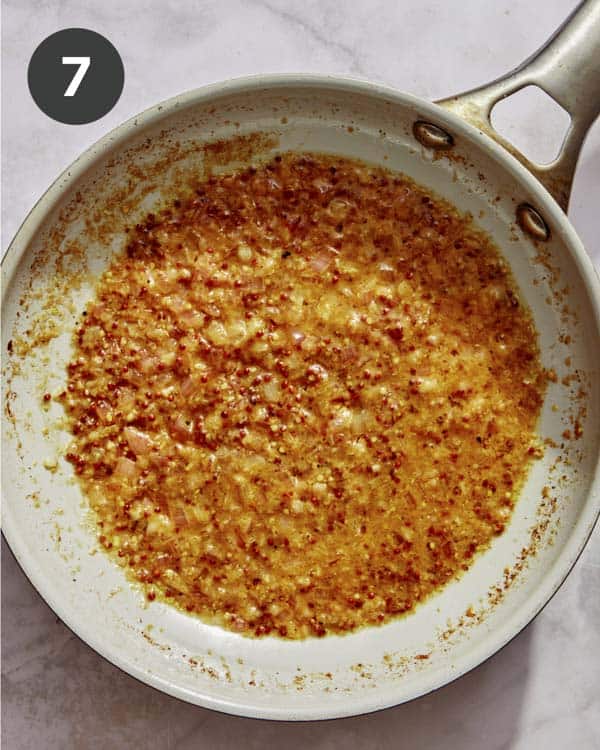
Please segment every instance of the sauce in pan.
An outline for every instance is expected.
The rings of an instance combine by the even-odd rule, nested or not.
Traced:
[[[341,633],[402,615],[471,565],[474,556],[505,528],[532,459],[540,455],[535,430],[546,381],[530,316],[519,300],[511,274],[492,242],[455,210],[403,176],[341,158],[286,154],[263,166],[208,179],[191,199],[184,199],[133,229],[127,248],[103,275],[77,334],[64,400],[73,435],[69,456],[97,518],[100,541],[145,589],[149,600],[158,597],[210,621],[249,635],[277,634],[289,638]]]

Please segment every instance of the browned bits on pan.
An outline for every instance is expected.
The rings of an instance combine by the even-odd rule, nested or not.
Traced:
[[[548,375],[539,366],[535,332],[496,248],[451,208],[405,178],[347,160],[285,154],[266,165],[208,179],[190,200],[175,201],[168,213],[150,215],[130,233],[128,249],[104,274],[75,338],[75,352],[62,400],[69,417],[74,442],[67,454],[98,517],[102,544],[145,590],[150,601],[157,597],[240,633],[295,638],[345,632],[400,615],[467,568],[475,555],[505,528],[530,461],[541,454],[533,432]]]

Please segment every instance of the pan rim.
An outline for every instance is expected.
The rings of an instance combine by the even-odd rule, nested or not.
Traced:
[[[17,231],[2,260],[2,301],[24,251],[48,213],[56,204],[64,191],[100,159],[109,147],[117,148],[137,130],[142,131],[173,113],[225,95],[245,94],[256,89],[298,89],[314,87],[354,93],[404,106],[409,106],[460,133],[468,140],[479,142],[509,174],[526,187],[536,198],[564,243],[589,295],[596,329],[600,333],[600,278],[569,220],[549,193],[524,166],[482,132],[462,120],[456,115],[416,96],[398,91],[388,86],[348,77],[295,74],[247,76],[209,85],[179,94],[128,119],[88,148],[67,167],[37,201]],[[179,686],[170,679],[146,672],[144,668],[104,645],[92,627],[78,621],[61,603],[61,598],[48,590],[43,570],[28,557],[18,530],[11,522],[10,513],[3,512],[3,534],[17,562],[40,595],[63,622],[82,640],[108,661],[135,678],[172,696],[193,704],[230,714],[254,718],[299,721],[340,718],[372,712],[410,701],[448,684],[484,662],[508,643],[542,610],[565,580],[587,543],[600,513],[600,459],[599,455],[586,503],[557,558],[531,596],[529,602],[512,613],[501,628],[493,629],[477,647],[472,649],[451,674],[434,675],[412,694],[406,696],[400,684],[376,691],[376,695],[360,694],[332,710],[327,707],[266,707],[247,701],[218,698],[207,692],[195,692]]]

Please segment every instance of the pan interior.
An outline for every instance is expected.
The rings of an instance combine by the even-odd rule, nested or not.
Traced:
[[[598,501],[590,495],[599,448],[600,398],[598,309],[576,238],[533,180],[527,180],[481,137],[432,105],[363,84],[323,79],[256,80],[182,96],[137,118],[93,148],[68,170],[36,207],[16,237],[4,264],[3,351],[11,344],[13,355],[6,357],[3,471],[4,529],[13,550],[29,577],[61,618],[98,651],[139,678],[191,702],[245,715],[294,719],[327,718],[368,711],[402,702],[450,681],[494,652],[525,625],[562,580],[591,530]],[[67,440],[58,405],[42,407],[42,393],[59,391],[65,383],[72,327],[92,293],[93,280],[125,241],[125,229],[207,170],[227,170],[289,150],[340,154],[401,171],[474,217],[475,223],[491,235],[509,263],[538,328],[543,365],[555,370],[558,380],[550,384],[540,423],[541,436],[550,439],[544,458],[534,466],[507,530],[464,576],[418,607],[415,613],[379,628],[366,629],[347,636],[291,642],[273,638],[249,639],[207,624],[156,602],[149,606],[107,557],[96,550],[94,529],[63,453]],[[515,208],[524,201],[545,210],[552,238],[537,246],[515,223]],[[448,128],[456,141],[451,151],[427,151],[415,140],[411,127],[421,118]],[[564,438],[577,419],[584,431],[581,440]]]

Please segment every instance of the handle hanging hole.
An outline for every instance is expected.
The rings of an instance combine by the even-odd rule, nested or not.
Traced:
[[[496,103],[491,110],[491,124],[496,131],[527,158],[536,164],[545,165],[551,163],[560,156],[561,148],[571,123],[571,117],[555,100],[537,85],[528,85]]]

